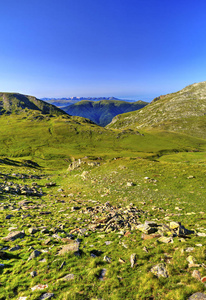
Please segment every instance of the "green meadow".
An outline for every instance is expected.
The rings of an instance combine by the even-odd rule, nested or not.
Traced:
[[[43,115],[36,111],[24,113],[0,116],[0,278],[0,299],[45,299],[46,295],[55,299],[89,299],[93,300],[122,299],[188,299],[193,293],[205,291],[204,277],[206,273],[205,257],[206,253],[205,188],[206,162],[206,144],[205,139],[183,134],[158,130],[154,131],[107,129],[95,125],[88,120],[78,117]],[[146,239],[137,227],[147,221],[155,222],[159,231],[164,225],[169,226],[170,222],[180,222],[191,234],[173,235],[169,242],[162,242],[159,237],[148,234]],[[66,252],[60,255],[60,251],[64,246],[76,242],[79,246],[78,253]],[[157,264],[163,264],[167,273],[167,277],[158,276],[151,271]],[[14,231],[24,232],[24,237],[6,241],[4,238]],[[37,192],[37,196],[21,191],[33,187]],[[34,250],[41,252],[39,256],[29,259]],[[80,163],[69,169],[69,165],[80,159]],[[200,279],[194,278],[194,270],[200,274]],[[172,232],[166,233],[162,236],[169,239]],[[134,263],[131,267],[131,257],[135,253]],[[40,285],[42,289],[32,290],[32,288]]]

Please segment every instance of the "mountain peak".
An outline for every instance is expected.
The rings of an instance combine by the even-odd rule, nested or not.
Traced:
[[[53,114],[57,115],[61,114],[65,114],[65,112],[51,104],[49,104],[32,96],[25,95],[18,93],[2,93],[4,92],[0,93],[0,115],[4,113],[10,114],[13,113],[18,113],[25,110],[26,109],[35,110],[40,112],[44,114]]]

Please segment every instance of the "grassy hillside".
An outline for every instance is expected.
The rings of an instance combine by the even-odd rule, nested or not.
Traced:
[[[196,161],[191,157],[200,153],[189,153],[180,162],[143,159],[139,157],[121,157],[99,160],[100,166],[87,165],[91,158],[86,158],[79,168],[69,172],[66,166],[62,169],[52,170],[52,160],[47,162],[47,168],[40,168],[33,165],[27,166],[22,158],[1,159],[0,164],[0,267],[1,278],[0,299],[26,299],[37,300],[49,296],[62,300],[79,299],[87,300],[96,299],[112,300],[123,299],[187,300],[191,295],[197,292],[205,293],[205,285],[200,279],[206,277],[205,260],[206,245],[205,240],[205,198],[206,194],[204,181],[206,172],[205,161]],[[178,226],[178,222],[193,233],[176,235],[171,232],[170,224]],[[145,220],[152,222],[155,233],[145,234],[138,229],[138,225],[145,224]],[[14,240],[6,240],[10,233],[20,232],[22,236]],[[21,191],[15,192],[16,188],[37,191],[36,195],[25,194]],[[160,264],[163,271],[159,275],[151,270]],[[165,228],[162,235],[158,234]],[[173,153],[173,157],[179,154]]]
[[[28,157],[44,166],[51,166],[60,168],[68,164],[65,159],[69,160],[73,157],[94,156],[113,157],[117,156],[130,157],[138,156],[143,157],[162,155],[161,151],[166,153],[182,151],[201,151],[205,146],[205,140],[190,137],[186,135],[177,134],[162,132],[139,132],[130,130],[126,131],[116,130],[108,130],[91,123],[89,120],[79,117],[71,117],[67,115],[63,116],[55,117],[44,115],[36,111],[23,113],[0,117],[0,142],[1,146],[0,151],[0,156],[5,157],[22,157],[20,158]]]
[[[150,130],[154,129],[159,130],[163,130],[179,132],[199,137],[206,138],[206,82],[203,82],[191,85],[178,92],[159,97],[153,100],[149,105],[138,111],[125,114],[115,117],[112,122],[108,126],[108,128],[117,128],[122,129],[127,128],[131,128],[139,130],[145,129]]]
[[[205,264],[206,242],[206,223],[205,219],[206,203],[205,177],[206,171],[206,139],[184,133],[163,130],[158,128],[124,129],[109,129],[98,126],[88,119],[61,114],[57,115],[43,113],[38,109],[23,109],[18,107],[15,113],[3,113],[0,118],[0,299],[37,300],[43,299],[78,300],[115,300],[124,299],[153,300],[186,300],[195,293],[205,293],[206,268]],[[10,108],[14,105],[11,101]]]
[[[44,114],[51,114],[58,115],[65,114],[63,111],[51,104],[49,104],[32,96],[22,95],[24,94],[12,93],[0,93],[0,115],[7,113],[5,114],[17,113],[21,112],[23,110],[35,110],[40,111]]]
[[[91,120],[97,124],[101,126],[105,126],[110,123],[113,117],[119,114],[125,113],[131,111],[137,110],[147,105],[147,103],[142,101],[132,102],[132,103],[124,101],[116,100],[111,100],[91,101],[83,100],[63,108],[65,112],[66,112],[71,115],[75,116],[79,116],[87,118]]]

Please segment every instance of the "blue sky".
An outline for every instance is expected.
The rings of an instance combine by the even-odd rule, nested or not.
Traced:
[[[9,92],[17,92],[42,97],[101,96],[112,96],[120,98],[150,100],[159,95],[177,91],[192,83],[206,80],[206,0],[200,0],[103,0],[9,0],[0,2],[0,91]]]

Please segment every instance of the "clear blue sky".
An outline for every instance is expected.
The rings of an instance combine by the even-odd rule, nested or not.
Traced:
[[[151,100],[155,97],[165,93],[174,92],[192,83],[206,80],[206,0],[60,0],[7,0],[0,3],[0,91],[9,92],[18,92],[39,97],[103,96],[113,96],[121,98]]]

